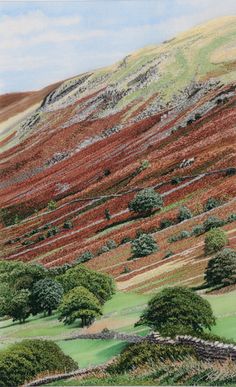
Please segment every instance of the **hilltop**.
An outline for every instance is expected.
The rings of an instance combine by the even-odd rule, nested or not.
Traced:
[[[50,267],[73,262],[89,249],[96,257],[86,262],[89,267],[114,275],[120,290],[135,290],[141,293],[148,293],[167,284],[200,285],[203,280],[203,273],[209,258],[203,255],[204,235],[192,236],[172,243],[168,241],[170,237],[182,231],[192,231],[193,227],[204,222],[211,214],[225,220],[235,212],[236,177],[232,172],[236,165],[236,109],[236,17],[224,17],[196,27],[156,46],[147,47],[131,54],[112,66],[92,71],[47,87],[37,92],[17,93],[0,97],[0,115],[1,171],[0,175],[1,227],[0,232],[1,258],[28,261],[36,261]],[[163,197],[164,207],[147,218],[135,217],[128,209],[128,204],[138,190],[153,186]],[[158,243],[160,251],[143,258],[131,260],[130,239],[142,231],[151,232]],[[181,223],[176,223],[179,207],[184,204],[191,210],[193,217]],[[235,245],[235,220],[224,225],[231,247]],[[203,211],[208,198],[217,198],[219,205],[210,212]],[[108,251],[103,247],[110,240],[114,240],[113,248]],[[170,227],[164,228],[160,223],[167,219]],[[66,228],[65,222],[70,222]]]

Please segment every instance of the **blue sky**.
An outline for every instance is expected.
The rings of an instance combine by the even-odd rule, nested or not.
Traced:
[[[215,17],[227,15],[236,15],[236,0],[88,0],[66,1],[9,1],[0,1],[0,94],[7,92],[38,89],[56,81],[61,80],[88,70],[114,63],[129,53],[146,45],[159,43],[197,24]]]

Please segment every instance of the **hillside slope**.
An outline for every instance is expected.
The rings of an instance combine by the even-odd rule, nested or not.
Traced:
[[[142,259],[130,261],[130,244],[126,243],[111,251],[100,255],[86,264],[92,267],[113,274],[118,281],[120,289],[131,289],[139,288],[140,292],[150,291],[165,277],[161,274],[171,272],[170,277],[182,282],[197,283],[202,281],[202,275],[207,259],[203,256],[202,243],[203,237],[192,238],[169,245],[168,237],[182,229],[187,230],[205,219],[210,214],[202,213],[204,204],[209,197],[218,197],[223,205],[211,212],[224,218],[235,212],[235,175],[225,172],[236,165],[236,17],[224,17],[197,27],[157,46],[147,47],[132,54],[112,66],[83,74],[38,92],[0,97],[1,142],[0,173],[1,230],[0,239],[2,258],[9,259],[35,260],[49,266],[53,266],[74,261],[82,252],[89,250],[96,254],[108,239],[113,239],[119,244],[124,237],[134,237],[138,229],[154,232],[161,248],[159,252]],[[140,188],[154,186],[164,197],[164,208],[149,218],[136,218],[128,211],[128,203]],[[182,202],[188,205],[195,217],[181,224],[158,232],[159,222],[165,218],[174,219]],[[235,221],[225,226],[231,245],[235,244]],[[57,201],[57,208],[49,212],[47,205],[52,200]],[[68,219],[72,221],[74,227],[66,230],[62,224]],[[172,250],[173,256],[167,260],[162,260],[168,250]],[[52,226],[58,227],[54,235],[46,235]],[[175,177],[181,178],[176,185],[172,182]],[[111,219],[106,219],[105,210],[111,214]]]

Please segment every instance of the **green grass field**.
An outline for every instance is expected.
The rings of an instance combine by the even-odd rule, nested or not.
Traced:
[[[220,336],[224,336],[225,338],[232,339],[236,341],[236,291],[235,291],[221,295],[213,295],[204,297],[211,303],[211,305],[214,313],[217,318],[216,326],[212,328],[212,333],[216,334]]]

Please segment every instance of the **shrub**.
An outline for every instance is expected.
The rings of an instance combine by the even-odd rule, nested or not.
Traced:
[[[78,319],[81,319],[81,323],[82,327],[90,325],[94,320],[98,316],[102,315],[101,305],[98,300],[96,296],[83,286],[77,286],[71,290],[64,296],[61,304],[58,310],[59,314],[59,321],[63,321],[65,325],[66,324],[71,324]]]
[[[211,229],[207,234],[205,238],[205,245],[204,247],[206,256],[207,255],[216,252],[222,249],[227,243],[228,242],[226,234],[223,230],[219,229]]]
[[[137,257],[135,258],[143,257],[151,254],[157,251],[158,250],[158,246],[156,242],[152,236],[148,234],[142,234],[131,242],[133,258]]]
[[[169,250],[169,251],[166,252],[164,256],[164,259],[171,257],[174,253],[173,252]]]
[[[152,188],[146,188],[148,189],[144,189],[138,193],[137,194],[133,200],[129,203],[129,207],[130,211],[133,211],[140,214],[150,215],[153,210],[157,208],[159,208],[163,206],[163,200],[160,194],[156,193],[154,189]]]
[[[236,174],[236,168],[230,167],[232,168],[228,168],[226,172],[226,176],[231,176]]]
[[[23,340],[22,342],[15,344],[0,352],[0,387],[9,387],[22,385],[26,382],[31,380],[39,374],[45,372],[49,372],[53,373],[60,372],[69,372],[78,368],[77,363],[68,356],[64,354],[57,344],[52,341],[40,340]]]
[[[182,178],[180,177],[173,177],[171,180],[171,184],[174,185],[176,185],[180,183],[181,181],[182,183]]]
[[[103,173],[105,177],[106,176],[109,176],[111,173],[110,169],[105,169]]]
[[[168,238],[168,242],[171,243],[187,238],[191,236],[191,233],[189,231],[183,230],[177,234],[173,235]]]
[[[127,266],[126,265],[121,273],[122,274],[127,274],[131,272],[131,269]]]
[[[110,250],[108,246],[106,245],[105,245],[101,246],[101,247],[98,251],[98,255],[100,255],[109,251]]]
[[[109,210],[107,207],[104,212],[105,213],[105,217],[108,221],[109,220],[111,219],[111,215]]]
[[[206,328],[211,330],[211,326],[215,324],[215,319],[210,305],[208,301],[202,298],[191,290],[187,288],[179,287],[171,287],[163,290],[152,298],[149,302],[147,307],[142,314],[140,319],[136,325],[146,325],[159,332],[163,335],[175,336],[177,334],[188,334],[201,333]]]
[[[108,240],[106,244],[107,247],[111,250],[111,249],[115,249],[117,246],[116,242],[113,240]]]
[[[41,236],[40,234],[36,240],[36,242],[38,242],[42,241],[46,239],[46,236],[43,234],[41,234]]]
[[[161,230],[169,227],[173,225],[174,223],[172,219],[164,218],[166,219],[162,219],[160,222],[160,228]]]
[[[132,238],[130,237],[125,237],[121,240],[120,244],[122,244],[120,245],[125,244],[132,241]]]
[[[118,357],[113,364],[108,367],[108,373],[123,373],[147,365],[153,366],[153,365],[165,360],[176,361],[180,360],[187,356],[196,356],[194,349],[186,346],[177,346],[162,344],[151,344],[147,341],[143,341],[143,342],[135,344],[128,344]]]
[[[68,229],[72,229],[73,228],[73,224],[71,220],[66,220],[64,223],[63,228]]]
[[[192,235],[197,236],[198,236],[204,233],[205,231],[204,226],[202,225],[197,225],[193,227],[192,231]]]
[[[229,223],[236,221],[236,214],[233,214],[229,215],[226,222]]]
[[[205,272],[205,278],[206,282],[210,287],[219,285],[224,286],[236,283],[236,253],[234,249],[226,248],[221,251],[213,258],[209,260],[208,265]]]
[[[52,200],[48,203],[48,207],[47,205],[49,211],[55,210],[57,207],[57,203],[53,200]]]
[[[220,218],[213,216],[211,216],[207,218],[205,222],[204,220],[203,226],[205,231],[208,231],[214,228],[220,227],[224,224],[224,220],[223,222]]]
[[[217,207],[221,205],[221,201],[219,199],[212,197],[207,200],[207,201],[204,205],[204,210],[205,212]]]
[[[53,226],[52,228],[48,230],[47,235],[48,238],[55,235],[59,232],[59,228],[57,226]]]
[[[86,251],[78,258],[77,258],[75,262],[79,264],[80,263],[82,263],[88,261],[93,258],[94,258],[93,252],[92,254],[90,251]]]
[[[181,207],[180,207],[178,216],[177,218],[179,222],[181,222],[188,219],[192,218],[192,214],[188,207],[184,206],[183,206]]]

